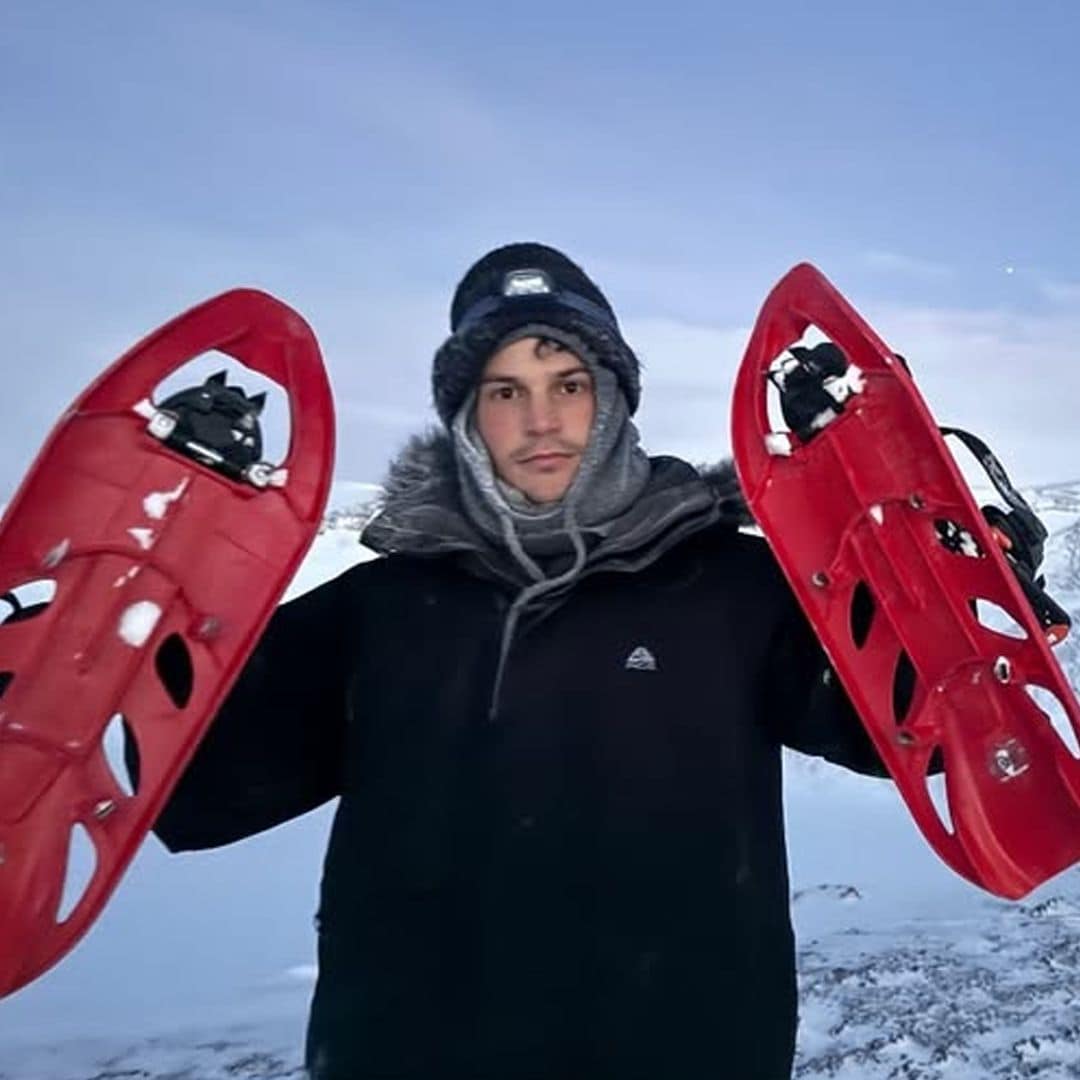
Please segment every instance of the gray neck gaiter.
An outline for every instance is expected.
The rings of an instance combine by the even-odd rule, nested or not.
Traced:
[[[651,474],[651,463],[639,445],[639,438],[615,375],[586,355],[582,357],[593,375],[596,410],[590,436],[572,484],[558,504],[536,505],[497,478],[488,452],[474,425],[475,389],[454,418],[452,428],[463,508],[477,528],[495,543],[504,545],[531,580],[517,595],[506,615],[488,717],[495,718],[509,650],[519,618],[529,605],[572,584],[588,564],[588,533],[601,538],[605,526],[630,507],[645,489]]]
[[[619,516],[640,496],[649,480],[651,467],[614,374],[586,356],[585,361],[593,375],[596,411],[590,436],[574,481],[560,502],[540,505],[531,503],[522,493],[506,485],[495,474],[491,458],[474,425],[476,392],[471,393],[454,419],[451,433],[454,443],[464,509],[476,526],[494,542],[507,545],[536,582],[547,576],[534,561],[572,552],[580,556],[583,532],[603,535],[605,524]]]

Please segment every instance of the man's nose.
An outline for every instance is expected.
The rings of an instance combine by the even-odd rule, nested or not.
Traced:
[[[556,404],[544,395],[535,395],[529,399],[526,408],[526,422],[528,433],[533,436],[553,433],[561,428],[561,419]]]

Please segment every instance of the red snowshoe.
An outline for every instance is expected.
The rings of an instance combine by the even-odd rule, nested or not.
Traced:
[[[0,996],[18,989],[58,961],[84,934],[105,904],[253,647],[318,530],[332,473],[333,404],[316,339],[299,314],[257,290],[234,290],[200,305],[148,336],[107,370],[75,402],[54,429],[0,524],[0,932]],[[277,465],[261,461],[260,397],[226,385],[223,374],[155,405],[151,392],[167,375],[208,350],[221,351],[278,383],[288,394],[292,429],[287,457]],[[105,731],[121,722],[140,765],[137,791],[127,791],[102,749]],[[80,832],[93,848],[93,874],[70,911],[60,911],[74,835]]]
[[[764,303],[736,381],[731,425],[737,469],[750,507],[927,841],[955,871],[993,893],[1016,899],[1080,859],[1080,707],[1050,648],[1068,630],[1068,615],[1047,595],[1037,574],[1045,531],[982,442],[958,432],[982,463],[1010,508],[980,510],[902,358],[892,352],[815,267],[803,264],[786,274]],[[929,790],[928,775],[943,768],[948,810],[939,811]],[[811,326],[832,340],[810,348],[797,344]]]

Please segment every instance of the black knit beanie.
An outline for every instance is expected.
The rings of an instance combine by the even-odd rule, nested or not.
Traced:
[[[640,398],[640,375],[638,359],[622,337],[614,312],[606,298],[580,267],[556,249],[537,243],[520,243],[503,246],[486,254],[468,270],[454,293],[450,314],[451,335],[435,354],[432,376],[434,404],[447,428],[477,382],[489,357],[510,334],[527,325],[547,326],[581,339],[598,361],[615,373],[632,415]]]

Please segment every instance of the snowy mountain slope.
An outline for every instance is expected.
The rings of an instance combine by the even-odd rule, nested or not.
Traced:
[[[786,760],[786,808],[792,876],[793,913],[799,944],[802,1013],[796,1074],[799,1080],[919,1080],[1080,1076],[1080,870],[1066,872],[1018,905],[1001,902],[955,877],[926,846],[889,782],[860,777],[791,753]],[[156,841],[149,841],[92,934],[58,968],[0,1006],[0,1079],[5,1080],[98,1080],[127,1077],[155,1080],[299,1077],[304,1020],[314,977],[312,912],[330,807],[222,850],[171,858]],[[1047,564],[1053,594],[1080,618],[1080,489],[1079,485],[1051,485],[1029,493],[1051,530]],[[366,556],[356,540],[370,488],[336,491],[332,513],[292,591],[301,591]],[[1080,636],[1060,650],[1074,685],[1080,686]]]

